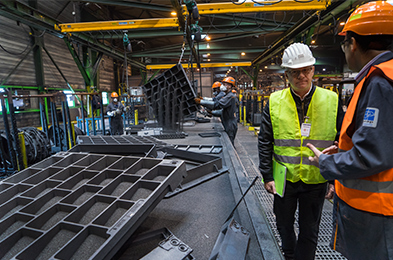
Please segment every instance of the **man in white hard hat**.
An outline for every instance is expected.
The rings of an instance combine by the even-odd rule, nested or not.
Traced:
[[[285,259],[308,260],[314,259],[318,237],[319,226],[325,195],[330,199],[333,189],[321,175],[318,167],[307,158],[313,153],[306,147],[306,143],[312,143],[321,150],[332,145],[338,139],[343,113],[338,96],[335,92],[314,86],[312,82],[315,60],[308,46],[301,43],[294,43],[285,49],[282,59],[282,67],[286,68],[285,74],[289,81],[291,87],[271,94],[268,102],[264,108],[260,131],[258,139],[258,144],[260,163],[259,167],[264,180],[265,189],[270,193],[274,194],[274,212],[276,216],[276,225],[282,241],[282,249],[284,253]],[[299,233],[297,239],[294,230],[295,212],[298,207],[298,215]],[[280,181],[279,174],[286,171],[286,175]],[[286,188],[281,192],[282,186]],[[276,191],[281,191],[280,196]]]

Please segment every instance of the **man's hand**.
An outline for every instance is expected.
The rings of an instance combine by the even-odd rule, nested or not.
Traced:
[[[272,194],[277,194],[275,187],[275,182],[273,181],[269,181],[271,182],[266,182],[265,181],[264,186],[267,191],[268,192]]]
[[[315,156],[314,157],[310,156],[309,159],[312,163],[313,162],[319,163],[319,156],[323,153],[316,148],[316,147],[309,143],[307,143],[307,147],[311,150],[312,150]]]
[[[201,98],[197,98],[199,97],[195,98],[194,99],[195,103],[199,105],[201,102]]]
[[[108,111],[107,114],[110,118],[111,117],[114,115],[114,112],[110,111]]]
[[[327,192],[325,196],[325,199],[332,199],[335,192],[335,188],[333,184],[329,184],[328,187]]]
[[[336,140],[333,145],[327,148],[322,151],[323,154],[330,154],[328,155],[338,153],[338,143]]]

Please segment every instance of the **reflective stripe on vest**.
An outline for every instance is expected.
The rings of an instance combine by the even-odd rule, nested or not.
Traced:
[[[336,122],[338,103],[338,98],[337,94],[331,91],[316,87],[307,112],[308,120],[311,124],[310,137],[302,137],[296,105],[289,88],[271,94],[269,103],[274,139],[274,158],[278,161],[284,164],[287,168],[287,180],[294,182],[301,180],[306,183],[311,184],[323,183],[327,181],[322,176],[317,165],[309,161],[308,157],[314,155],[306,146],[307,143],[311,143],[321,150],[332,145],[336,135]]]
[[[335,180],[335,186],[336,194],[349,205],[357,209],[388,216],[393,216],[393,169],[390,169],[365,178],[346,180]],[[339,149],[346,151],[352,149],[353,145],[351,138],[354,133],[354,129],[349,129],[355,117],[356,107],[364,84],[373,72],[378,69],[381,71],[386,78],[393,80],[393,59],[375,66],[372,66],[367,74],[356,87],[344,118],[339,141]]]

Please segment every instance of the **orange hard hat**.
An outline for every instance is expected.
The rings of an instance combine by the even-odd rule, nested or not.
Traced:
[[[227,77],[223,79],[222,82],[226,82],[231,84],[232,86],[236,87],[235,83],[235,79],[232,77]]]
[[[212,85],[212,89],[217,88],[219,88],[221,85],[222,84],[218,81],[214,82],[214,84]]]
[[[111,95],[112,98],[118,97],[118,96],[117,92],[112,92]]]
[[[343,29],[338,35],[345,36],[347,31],[351,31],[359,35],[365,36],[370,35],[393,35],[393,4],[389,1],[373,1],[360,6],[351,14],[346,23]]]

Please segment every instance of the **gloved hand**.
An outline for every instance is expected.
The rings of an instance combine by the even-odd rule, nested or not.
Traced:
[[[123,112],[119,109],[117,109],[116,112],[117,115],[121,115],[122,113]]]
[[[201,99],[203,98],[197,98],[199,97],[195,98],[194,99],[195,103],[199,105],[201,103]]]
[[[113,117],[114,115],[114,111],[108,111],[107,114],[109,117]]]

